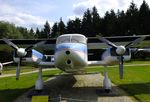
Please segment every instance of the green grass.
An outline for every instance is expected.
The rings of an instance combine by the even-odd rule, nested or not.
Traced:
[[[5,66],[7,67],[4,66],[3,70],[3,74],[15,74],[16,72],[16,66]],[[35,68],[31,66],[21,66],[21,73],[26,72],[38,70],[38,68]]]
[[[149,58],[148,60],[143,60],[145,61],[140,60],[136,60],[128,61],[124,63],[126,65],[131,64],[129,65],[134,64],[150,64]]]
[[[128,66],[124,67],[124,77],[123,79],[119,79],[118,68],[119,67],[108,67],[108,73],[111,80],[111,81],[124,90],[128,93],[128,95],[137,100],[142,102],[149,101],[150,101],[150,76],[149,78],[150,72],[150,66],[137,66],[127,67]],[[102,71],[100,72],[104,73],[104,69],[101,67],[102,68],[95,67],[91,67],[86,70],[88,71]]]
[[[26,91],[33,87],[35,83],[35,82],[37,79],[38,74],[36,73],[31,73],[33,74],[22,75],[20,76],[20,80],[16,80],[15,77],[10,77],[0,78],[0,102],[13,102],[15,99]],[[54,70],[52,71],[44,71],[43,74],[43,79],[45,80],[49,78],[51,76],[60,72],[59,70]]]

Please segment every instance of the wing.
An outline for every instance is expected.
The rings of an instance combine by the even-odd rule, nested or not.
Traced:
[[[107,44],[106,44],[101,41],[96,37],[91,37],[89,38],[88,39],[87,45],[88,47],[88,60],[91,61],[97,61],[101,60],[101,56],[106,49],[108,48]],[[129,42],[134,41],[136,38],[138,42],[139,39],[138,38],[142,36],[115,36],[113,37],[105,37],[103,38],[107,39],[112,42],[116,44],[114,45],[129,45]],[[146,36],[146,40],[145,38],[143,42],[146,42],[144,41],[149,42],[150,40],[150,36]],[[142,47],[147,46],[147,45],[142,44]],[[133,46],[133,48],[136,48],[137,46]],[[144,50],[145,52],[149,50]],[[137,45],[139,46],[141,45]]]
[[[28,49],[30,49],[30,47],[32,47],[34,45],[35,48],[36,46],[37,44],[36,43],[38,43],[38,49],[39,48],[45,49],[46,50],[50,50],[50,52],[54,52],[55,47],[56,43],[56,39],[10,39],[12,40],[8,39],[13,43],[8,42],[9,45],[10,43],[13,48],[18,48],[14,45],[18,45],[19,47],[19,45],[29,47]],[[7,43],[6,39],[2,39],[4,40],[0,39],[0,44],[7,44],[3,41],[5,40]],[[40,47],[41,44],[42,43],[43,43],[44,40],[45,42],[45,44],[41,46]],[[37,42],[41,42],[41,43],[39,43]],[[36,44],[35,46],[34,44],[35,44]]]
[[[14,61],[10,61],[8,62],[0,63],[0,75],[1,75],[3,70],[3,66],[6,65],[14,63]]]
[[[54,57],[54,55],[44,55],[45,57],[45,59],[41,61],[38,65],[40,66],[51,67],[55,66]]]
[[[88,61],[88,66],[95,66],[100,65],[105,66],[106,65],[104,61]]]
[[[55,63],[53,62],[47,62],[41,61],[39,64],[39,66],[46,66],[44,67],[48,66],[47,67],[51,66],[51,67],[55,65]]]
[[[2,63],[2,65],[6,65],[14,63],[14,61],[8,61],[10,62],[6,62]]]

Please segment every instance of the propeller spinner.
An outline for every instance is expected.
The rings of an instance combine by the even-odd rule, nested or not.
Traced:
[[[18,65],[16,69],[16,80],[18,80],[20,75],[20,69],[22,68],[20,68],[22,60],[23,57],[27,55],[27,51],[32,50],[33,47],[36,47],[41,45],[45,43],[45,41],[42,41],[30,46],[26,48],[20,48],[12,42],[9,40],[5,38],[3,38],[3,41],[9,45],[10,46],[17,51],[17,54],[19,58]]]
[[[139,43],[145,39],[146,37],[145,36],[135,39],[137,40],[132,41],[126,45],[125,46],[123,45],[118,46],[106,39],[98,35],[97,34],[97,38],[108,45],[114,48],[116,48],[116,52],[118,56],[119,64],[119,75],[121,80],[123,77],[123,64],[124,60],[123,62],[124,57],[123,56],[125,53],[127,48],[128,48]]]

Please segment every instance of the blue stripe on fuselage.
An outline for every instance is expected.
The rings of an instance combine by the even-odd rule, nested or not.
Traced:
[[[64,43],[56,45],[55,53],[56,52],[57,52],[61,51],[65,49],[77,50],[84,53],[87,53],[87,46],[85,44],[77,43]]]

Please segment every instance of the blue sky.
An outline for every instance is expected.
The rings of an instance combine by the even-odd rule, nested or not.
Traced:
[[[60,17],[62,17],[63,21],[66,23],[69,19],[73,19],[76,17],[82,17],[83,13],[87,8],[92,8],[94,5],[97,8],[100,15],[101,16],[103,16],[105,12],[111,9],[113,9],[116,11],[118,10],[116,9],[125,10],[126,10],[130,4],[132,0],[0,0],[0,20],[3,20],[8,21],[15,24],[17,26],[23,26],[29,28],[35,28],[37,27],[42,28],[46,21],[48,21],[49,22],[51,26],[52,26],[54,22],[59,21]],[[136,6],[139,7],[143,1],[144,0],[134,0],[134,3],[138,5]],[[145,0],[146,1],[150,6],[150,0]]]

